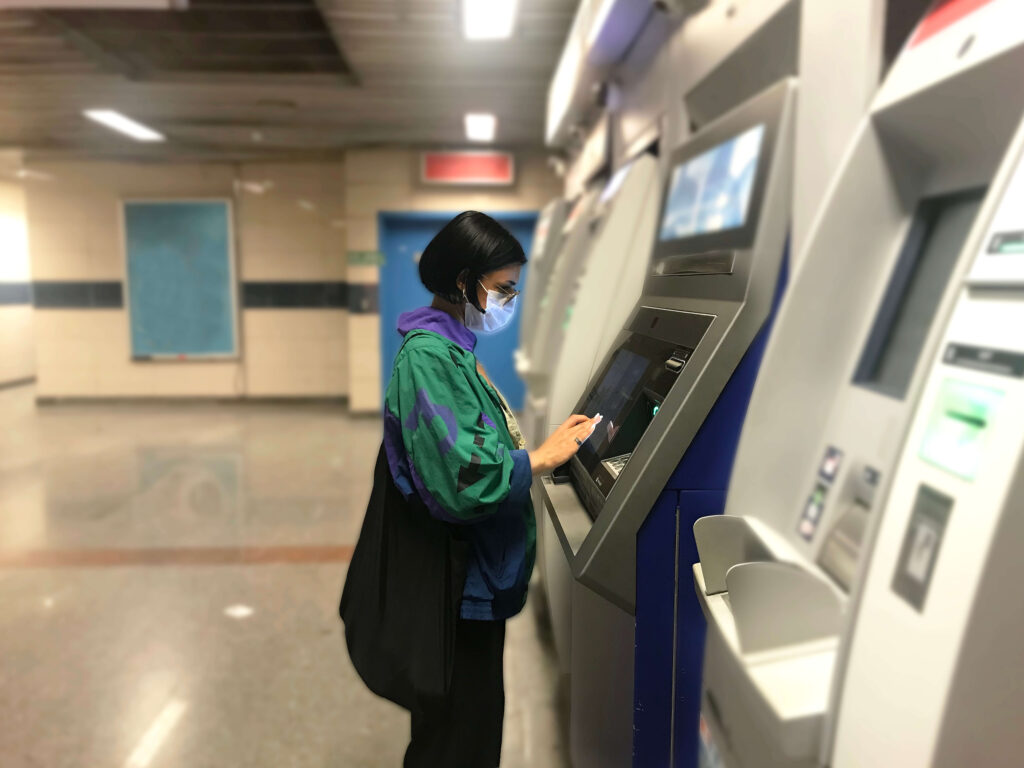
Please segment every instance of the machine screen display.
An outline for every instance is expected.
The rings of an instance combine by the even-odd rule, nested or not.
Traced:
[[[930,416],[920,450],[922,459],[964,479],[973,480],[981,463],[984,445],[999,404],[1005,395],[1002,391],[948,378],[943,383]]]
[[[596,475],[601,464],[605,463],[604,472],[616,477],[661,407],[665,395],[692,351],[674,344],[648,337],[635,336],[616,351],[584,402],[583,411],[589,417],[601,412],[603,420],[580,449],[578,458],[592,477]]]
[[[634,392],[650,363],[648,359],[628,349],[620,349],[616,353],[605,375],[599,381],[584,404],[584,414],[591,416],[601,412],[603,419],[589,439],[580,450],[595,454],[598,448],[612,440],[621,428],[621,416],[634,395]]]
[[[660,241],[668,241],[743,227],[745,223],[765,131],[764,124],[754,127],[679,165],[673,171],[660,232]]]

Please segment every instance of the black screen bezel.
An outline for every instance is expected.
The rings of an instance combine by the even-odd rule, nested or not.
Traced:
[[[606,357],[597,375],[593,377],[575,410],[579,413],[600,380],[605,376],[617,351],[632,344],[634,339],[639,340],[645,338],[672,345],[674,349],[688,349],[687,360],[703,341],[716,319],[714,315],[692,312],[641,307],[636,315]],[[618,481],[618,476],[614,476],[603,463],[603,459],[590,468],[576,454],[569,462],[569,476],[589,515],[596,520],[608,495]],[[662,406],[670,396],[683,369],[672,375],[672,382],[662,391],[656,392],[662,399]],[[637,444],[638,448],[647,437],[650,425]],[[646,381],[640,391],[650,388],[650,383]],[[654,419],[662,418],[660,413]]]

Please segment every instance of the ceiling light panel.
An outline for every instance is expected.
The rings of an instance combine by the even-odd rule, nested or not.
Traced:
[[[464,36],[469,40],[497,40],[510,38],[514,32],[518,8],[518,0],[462,0],[462,19]]]
[[[158,132],[118,112],[111,110],[93,110],[84,111],[86,117],[113,130],[128,136],[136,141],[149,142],[160,142],[165,141],[165,137]]]
[[[494,140],[496,134],[497,120],[493,114],[483,113],[470,113],[465,115],[465,120],[466,136],[468,140],[478,142],[490,142]]]

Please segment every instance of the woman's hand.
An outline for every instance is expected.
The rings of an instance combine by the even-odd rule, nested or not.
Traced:
[[[591,418],[575,413],[559,426],[540,447],[529,453],[532,471],[534,475],[544,474],[562,465],[575,455],[584,441],[590,436],[603,418],[600,413]]]

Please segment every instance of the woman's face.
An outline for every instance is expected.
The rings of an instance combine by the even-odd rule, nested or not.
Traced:
[[[518,290],[517,286],[521,271],[521,265],[514,265],[485,274],[478,283],[476,287],[478,300],[482,309],[487,309],[487,291],[492,290],[502,293],[512,295]]]

